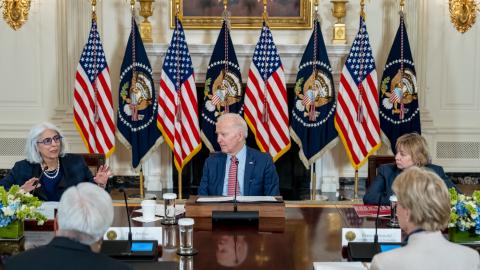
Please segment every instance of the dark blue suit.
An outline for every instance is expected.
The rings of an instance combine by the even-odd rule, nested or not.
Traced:
[[[376,205],[378,204],[379,196],[384,195],[381,199],[381,205],[390,205],[389,197],[393,195],[392,186],[395,178],[403,171],[397,167],[393,162],[392,164],[388,164],[382,165],[378,168],[377,174],[372,184],[371,184],[363,198],[364,204],[371,204]],[[455,187],[453,183],[445,173],[442,167],[437,165],[431,164],[427,164],[424,168],[428,169],[434,172],[444,181],[448,188]]]
[[[60,157],[60,168],[63,175],[55,189],[58,194],[59,199],[63,193],[68,187],[73,186],[81,182],[94,182],[92,173],[91,173],[82,156],[71,154],[66,154],[64,157]],[[22,160],[15,163],[14,167],[11,170],[0,182],[0,186],[4,186],[7,190],[14,184],[21,186],[27,181],[33,177],[39,177],[41,174],[41,168],[40,164],[35,164],[31,163],[26,160]],[[46,193],[41,185],[33,194],[43,201],[48,201]]]
[[[279,180],[271,156],[254,149],[247,147],[244,180],[244,186],[243,195],[248,196],[276,196],[280,195],[279,188]],[[227,154],[223,153],[215,153],[209,156],[204,164],[203,173],[198,191],[198,195],[215,195],[222,196],[226,170],[226,164]]]
[[[124,263],[113,259],[102,254],[92,252],[89,246],[80,243],[65,237],[55,237],[49,244],[26,251],[7,259],[5,269],[10,270],[45,269],[54,270],[59,269],[82,270],[86,269],[91,270],[127,270],[131,268]]]

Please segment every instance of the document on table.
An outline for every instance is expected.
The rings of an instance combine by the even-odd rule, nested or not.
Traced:
[[[359,262],[313,262],[314,270],[364,270],[368,269],[369,265],[370,264]]]
[[[237,196],[237,201],[240,202],[278,202],[278,200],[273,196]],[[206,203],[210,202],[214,203],[215,202],[233,202],[234,198],[233,196],[224,196],[220,197],[203,197],[197,198],[197,202],[206,202]]]

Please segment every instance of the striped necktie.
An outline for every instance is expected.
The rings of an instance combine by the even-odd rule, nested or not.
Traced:
[[[240,192],[237,179],[238,160],[237,159],[235,156],[232,156],[231,159],[231,163],[229,168],[228,181],[228,188],[227,195],[229,196],[233,196],[235,193],[235,183],[237,187],[236,190],[236,194],[238,195],[241,193]]]

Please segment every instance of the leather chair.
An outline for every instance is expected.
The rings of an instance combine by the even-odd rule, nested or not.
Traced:
[[[395,162],[395,158],[394,156],[386,155],[370,155],[368,159],[368,176],[366,182],[366,188],[367,190],[371,183],[374,179],[377,174],[377,170],[380,165],[384,164],[393,163]]]
[[[104,154],[97,154],[81,153],[77,153],[77,155],[79,155],[83,157],[87,165],[91,171],[93,175],[96,175],[96,173],[101,165],[104,165],[106,161],[106,158]]]

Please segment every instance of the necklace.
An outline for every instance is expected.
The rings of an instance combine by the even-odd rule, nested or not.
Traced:
[[[44,167],[43,164],[41,165],[43,173],[47,178],[51,179],[55,179],[58,175],[60,168],[59,158],[58,160],[57,158],[57,165],[56,169],[50,172],[47,172]]]

